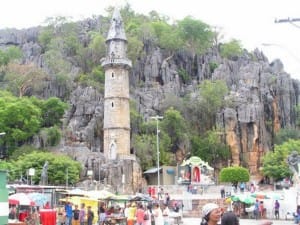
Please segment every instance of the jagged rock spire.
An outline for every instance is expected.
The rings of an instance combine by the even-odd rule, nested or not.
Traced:
[[[121,17],[119,9],[116,7],[115,7],[112,18],[111,23],[111,24],[107,37],[106,41],[108,41],[114,39],[119,39],[127,41],[126,34],[125,36],[125,31],[123,26],[123,22]]]

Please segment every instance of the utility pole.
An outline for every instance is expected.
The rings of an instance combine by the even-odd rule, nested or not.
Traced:
[[[157,152],[157,189],[158,199],[159,201],[159,197],[160,181],[160,165],[159,163],[160,159],[159,142],[159,132],[160,132],[158,128],[158,123],[160,119],[164,119],[163,118],[162,116],[155,115],[157,116],[151,117],[149,118],[156,120],[156,136]]]
[[[275,23],[283,23],[290,22],[288,23],[295,22],[300,22],[300,18],[287,18],[285,19],[275,19]]]
[[[294,23],[296,22],[300,22],[300,18],[288,18],[290,17],[283,19],[275,19],[275,23],[289,23],[294,26],[300,29],[300,26]]]

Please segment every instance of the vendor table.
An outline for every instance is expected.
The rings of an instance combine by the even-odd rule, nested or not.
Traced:
[[[41,209],[40,212],[40,221],[42,225],[56,225],[56,210],[48,209]]]

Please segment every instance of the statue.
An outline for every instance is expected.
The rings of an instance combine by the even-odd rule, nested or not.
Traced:
[[[299,153],[296,151],[292,151],[290,155],[288,155],[287,161],[290,168],[293,172],[295,174],[299,175],[300,157]]]
[[[42,169],[41,176],[41,183],[42,185],[46,185],[48,182],[47,183],[48,179],[48,161],[46,161]]]
[[[300,166],[300,156],[298,152],[296,151],[292,151],[290,155],[288,155],[287,162],[289,166],[289,167],[293,173],[293,181],[298,187],[300,184],[300,177],[299,179],[300,170],[299,172]],[[300,196],[299,197],[297,192],[297,203]]]

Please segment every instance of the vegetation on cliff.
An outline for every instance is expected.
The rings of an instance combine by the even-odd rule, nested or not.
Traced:
[[[154,78],[155,84],[146,83],[150,78],[138,73],[147,63],[147,56],[153,51],[159,49],[164,57],[162,64],[169,65],[172,58],[176,67],[172,76],[179,76],[180,86],[179,94],[164,93],[164,98],[159,100],[156,108],[148,109],[165,117],[159,124],[159,146],[161,153],[160,164],[176,164],[177,159],[173,154],[179,150],[183,150],[184,154],[192,154],[221,167],[227,164],[232,157],[226,138],[225,129],[217,124],[218,116],[228,105],[232,108],[238,108],[237,104],[232,101],[230,97],[240,95],[236,90],[237,77],[229,77],[236,82],[231,88],[225,80],[212,79],[212,75],[218,68],[223,60],[220,56],[229,60],[225,61],[233,71],[232,62],[240,59],[245,51],[239,41],[234,39],[223,44],[219,34],[207,24],[199,20],[189,17],[170,23],[168,18],[154,11],[150,12],[148,16],[135,13],[127,4],[121,11],[125,26],[128,43],[127,55],[134,63],[133,73],[137,79],[132,82],[132,89],[141,87],[146,89],[165,84],[161,75]],[[7,134],[0,138],[1,145],[8,147],[11,159],[18,160],[17,156],[23,151],[18,151],[19,147],[25,144],[32,144],[37,136],[42,150],[59,144],[62,129],[61,122],[66,109],[72,114],[75,106],[66,108],[75,88],[79,86],[84,88],[91,87],[101,94],[104,90],[104,72],[100,65],[100,61],[106,55],[105,38],[111,16],[101,17],[85,22],[68,22],[65,17],[52,18],[48,19],[48,26],[40,28],[37,39],[34,44],[38,46],[35,61],[30,58],[35,51],[31,49],[29,55],[24,54],[26,48],[11,46],[0,50],[0,77],[1,87],[11,93],[1,92],[0,107],[0,131]],[[143,169],[149,168],[156,164],[156,121],[144,120],[148,117],[139,112],[141,107],[138,99],[131,99],[131,127],[132,147],[139,159]],[[264,121],[269,124],[267,131],[261,130],[259,134],[272,133],[272,138],[277,138],[281,144],[291,138],[298,139],[297,129],[292,128],[290,132],[275,134],[273,121]],[[266,96],[271,103],[263,107],[269,112],[266,116],[269,120],[273,119],[272,108],[276,106],[277,96]],[[299,106],[295,110],[297,117],[297,124],[299,128],[300,113]],[[275,94],[275,85],[278,79],[273,78],[272,91]],[[259,80],[263,77],[263,65],[259,69]],[[194,91],[180,92],[187,86]],[[93,116],[91,112],[85,119],[90,121]],[[59,91],[54,93],[48,90],[54,87]],[[207,60],[204,56],[212,54],[211,60]],[[255,132],[250,129],[246,130],[251,134]],[[156,70],[163,71],[163,65]],[[247,54],[248,60],[254,55]],[[101,134],[98,126],[97,137]],[[237,135],[242,135],[238,127]],[[249,102],[253,97],[247,95]],[[254,90],[261,88],[253,85]],[[257,143],[262,140],[256,140],[252,143]],[[203,68],[196,68],[201,64]],[[253,81],[245,79],[247,83]],[[102,143],[98,140],[93,143]],[[216,50],[216,55],[211,53]],[[242,161],[244,156],[239,156]],[[107,11],[112,12],[112,8]]]

